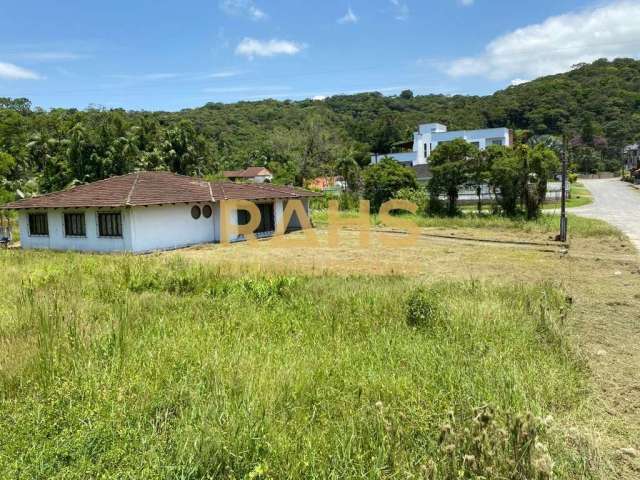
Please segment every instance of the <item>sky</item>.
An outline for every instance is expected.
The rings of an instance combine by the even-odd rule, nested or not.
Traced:
[[[99,2],[83,0],[22,0],[3,2],[0,35],[0,97],[26,97],[41,108],[97,106],[115,108],[174,111],[215,102],[227,103],[242,100],[323,98],[330,95],[374,91],[393,96],[407,88],[418,94],[464,94],[483,95],[542,76],[569,70],[572,65],[601,58],[640,57],[640,1],[537,0],[527,2],[508,0],[180,0],[112,0]]]

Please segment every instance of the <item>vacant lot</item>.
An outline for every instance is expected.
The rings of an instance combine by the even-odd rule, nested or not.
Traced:
[[[325,246],[326,230],[318,229],[320,247],[272,248],[270,242],[207,247],[143,257],[82,255],[11,251],[0,254],[3,294],[0,311],[0,476],[35,478],[299,478],[458,477],[459,472],[493,478],[544,478],[552,469],[558,478],[637,476],[635,460],[619,449],[638,446],[638,345],[639,277],[635,254],[627,241],[606,225],[593,221],[575,221],[576,235],[568,252],[551,241],[555,219],[520,225],[501,220],[461,219],[431,221],[415,246],[400,249],[380,246],[381,236],[402,237],[396,233],[373,232],[371,249],[357,249],[358,231],[342,231],[344,243],[336,249]]]

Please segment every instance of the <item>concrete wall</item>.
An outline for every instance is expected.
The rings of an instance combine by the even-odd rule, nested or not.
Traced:
[[[101,209],[100,212],[120,212],[122,216],[122,224],[123,234],[122,238],[100,237],[98,232],[97,209],[71,209],[61,210],[48,209],[19,212],[20,239],[22,248],[27,249],[42,249],[88,251],[106,252],[131,250],[131,211],[127,209]],[[66,237],[64,229],[64,213],[85,213],[86,237]],[[47,213],[49,236],[30,236],[28,217],[28,213]]]
[[[132,208],[132,227],[133,233],[132,252],[144,252],[156,250],[173,249],[193,245],[213,242],[215,238],[215,210],[211,217],[205,218],[202,214],[198,219],[194,219],[191,214],[192,206],[199,206],[201,210],[207,203],[197,204],[185,204],[139,207]],[[213,210],[214,205],[209,203]]]

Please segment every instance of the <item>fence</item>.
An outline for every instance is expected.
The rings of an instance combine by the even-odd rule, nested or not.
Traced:
[[[547,189],[546,202],[560,202],[562,195],[562,186],[561,182],[549,182],[547,185]],[[458,204],[463,205],[476,204],[478,201],[478,196],[475,188],[466,188],[459,191]],[[490,189],[488,185],[481,185],[481,199],[483,203],[496,203],[496,197]],[[569,185],[567,185],[567,198],[569,193]],[[440,197],[444,200],[446,196]]]

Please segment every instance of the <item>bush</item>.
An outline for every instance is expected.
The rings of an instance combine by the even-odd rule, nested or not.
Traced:
[[[434,290],[423,287],[419,287],[412,292],[407,303],[407,313],[406,320],[408,325],[412,327],[423,328],[431,328],[438,324],[442,317],[442,308]]]
[[[416,213],[419,215],[425,214],[427,212],[428,204],[428,195],[424,187],[419,187],[417,188],[403,188],[398,191],[394,194],[394,199],[398,199],[405,200],[409,201],[417,205],[417,209]]]

